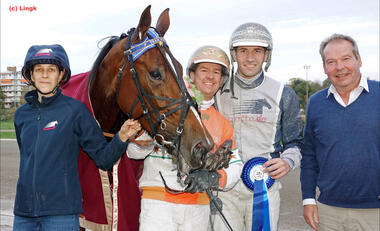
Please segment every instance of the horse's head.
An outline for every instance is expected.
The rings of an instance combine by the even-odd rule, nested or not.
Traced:
[[[137,29],[131,29],[126,36],[111,40],[104,48],[94,65],[90,79],[90,95],[95,115],[103,129],[109,132],[116,132],[120,126],[125,117],[131,117],[139,120],[143,127],[161,144],[166,146],[173,155],[173,160],[178,163],[178,170],[183,173],[187,173],[191,170],[204,167],[205,161],[205,154],[212,148],[214,144],[210,135],[202,124],[194,102],[187,92],[182,76],[182,66],[172,55],[163,37],[170,25],[168,9],[162,12],[157,22],[156,28],[151,28],[151,22],[150,5],[142,13]],[[95,106],[95,101],[100,102]]]

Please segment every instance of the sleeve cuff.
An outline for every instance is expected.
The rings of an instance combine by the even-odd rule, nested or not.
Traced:
[[[312,198],[306,198],[308,199],[304,199],[303,202],[303,206],[306,205],[316,205],[316,200]]]
[[[289,158],[280,158],[285,161],[289,164],[291,170],[292,169],[294,168],[294,162]]]
[[[129,139],[128,139],[124,142],[120,139],[119,132],[118,133],[117,132],[115,136],[117,136],[117,139],[119,143],[123,145],[127,145],[129,143]],[[115,138],[116,137],[112,138],[115,139]]]
[[[299,166],[302,157],[300,152],[300,148],[297,146],[293,146],[293,147],[285,149],[280,155],[281,159],[282,159],[288,162],[292,170],[293,170]]]
[[[225,170],[221,169],[217,170],[218,174],[219,173],[221,177],[219,179],[219,186],[220,188],[224,188],[226,186],[227,180],[227,175]]]

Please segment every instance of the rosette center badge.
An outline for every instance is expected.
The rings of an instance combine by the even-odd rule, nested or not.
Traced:
[[[267,179],[268,175],[267,173],[264,173],[264,169],[261,165],[257,166],[258,165],[254,166],[252,170],[251,169],[251,174],[250,178],[252,179],[259,180],[263,180],[265,177],[265,181]]]

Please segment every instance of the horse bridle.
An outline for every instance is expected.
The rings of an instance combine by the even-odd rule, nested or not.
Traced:
[[[180,163],[179,159],[180,155],[180,146],[184,123],[190,107],[193,106],[195,107],[196,103],[189,94],[184,83],[183,79],[179,76],[177,67],[174,63],[174,58],[168,47],[164,38],[159,35],[155,28],[150,28],[148,31],[147,36],[140,42],[136,44],[131,44],[131,38],[136,28],[132,28],[127,32],[126,47],[125,45],[124,55],[131,65],[130,71],[137,90],[137,97],[127,114],[127,118],[132,118],[132,113],[139,101],[144,113],[134,119],[138,120],[146,115],[151,131],[150,135],[156,139],[158,136],[161,140],[160,143],[168,148],[168,152],[172,154],[175,148],[177,152],[177,173],[180,178]],[[181,91],[182,97],[179,99],[175,99],[151,95],[146,92],[141,84],[140,78],[135,67],[134,61],[140,57],[144,52],[155,47],[157,47],[174,76]],[[175,137],[173,141],[166,141],[162,135],[157,133],[157,127],[160,126],[161,130],[165,130],[166,126],[165,119],[169,116],[178,111],[181,110],[180,121],[177,127]],[[119,68],[118,76],[118,80],[116,92],[116,100],[118,104],[118,98],[123,71],[126,66],[126,62],[124,62],[123,66]],[[161,100],[171,102],[163,107],[155,108],[151,100],[152,99]],[[179,103],[179,105],[165,113],[159,113]],[[153,112],[156,116],[156,120],[154,123],[152,116]],[[150,105],[151,111],[147,106],[144,100]],[[170,62],[168,59],[169,56]]]

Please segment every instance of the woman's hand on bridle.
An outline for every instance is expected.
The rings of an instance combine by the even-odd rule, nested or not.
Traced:
[[[128,120],[124,122],[124,123],[120,129],[119,133],[119,137],[122,142],[126,142],[129,139],[135,136],[141,129],[141,125],[137,120],[129,119]]]

